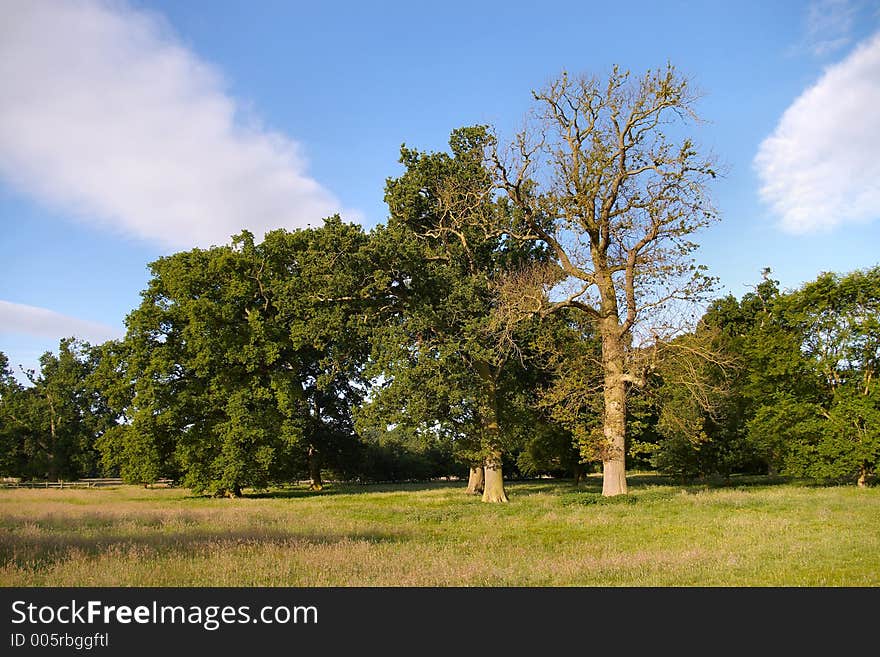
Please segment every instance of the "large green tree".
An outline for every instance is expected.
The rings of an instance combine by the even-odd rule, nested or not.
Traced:
[[[230,245],[178,253],[151,263],[152,277],[141,304],[127,319],[128,333],[114,360],[129,385],[128,421],[101,444],[106,457],[130,479],[147,480],[178,472],[187,487],[216,494],[240,495],[244,486],[259,486],[290,477],[302,467],[308,470],[315,488],[321,487],[321,464],[333,462],[353,440],[350,407],[360,400],[359,373],[365,353],[365,341],[359,333],[356,306],[328,301],[370,278],[362,271],[352,271],[366,238],[361,228],[343,223],[337,218],[328,219],[322,227],[292,232],[272,231],[258,244],[247,231],[235,237]]]
[[[502,460],[516,434],[505,420],[512,416],[513,393],[521,379],[516,373],[522,366],[517,334],[527,330],[525,326],[507,327],[495,313],[505,277],[543,257],[543,250],[532,243],[501,235],[490,235],[478,225],[478,219],[508,210],[492,198],[492,180],[482,158],[490,138],[484,126],[455,129],[450,138],[450,153],[425,153],[402,147],[401,161],[407,171],[386,183],[386,198],[390,213],[386,228],[374,232],[374,239],[394,242],[398,246],[390,268],[408,271],[397,317],[375,332],[378,348],[376,358],[388,382],[377,390],[375,403],[391,407],[390,399],[407,400],[405,408],[398,403],[397,421],[402,418],[420,424],[426,433],[451,432],[458,437],[459,454],[471,464],[470,491],[477,492],[481,482],[484,502],[506,502]],[[467,213],[469,221],[460,221],[460,213]],[[484,483],[474,477],[485,472]]]

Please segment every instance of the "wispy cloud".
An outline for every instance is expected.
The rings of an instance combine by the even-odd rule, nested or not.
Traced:
[[[341,210],[339,201],[309,175],[298,145],[288,137],[242,120],[242,106],[226,92],[220,73],[184,46],[159,16],[120,3],[97,0],[54,2],[47,0],[4,0],[0,25],[0,175],[20,190],[88,221],[122,233],[176,248],[226,243],[231,235],[246,227],[261,237],[264,230],[279,227],[298,228]]]
[[[832,53],[850,44],[852,40],[852,33],[862,3],[855,0],[814,0],[808,7],[806,18],[805,46],[814,54],[820,56]]]
[[[24,335],[37,338],[50,338],[57,340],[66,337],[76,337],[97,344],[110,339],[122,337],[125,331],[121,328],[116,328],[100,323],[75,318],[44,308],[0,300],[0,334],[11,334]]]
[[[761,144],[754,163],[762,184],[761,197],[781,219],[781,226],[789,232],[802,233],[831,228],[848,222],[862,222],[880,218],[880,111],[880,32],[859,46],[842,61],[828,68],[816,83],[804,91],[784,113],[773,133]]]

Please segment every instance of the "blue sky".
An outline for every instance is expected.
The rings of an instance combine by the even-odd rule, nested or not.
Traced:
[[[880,38],[880,1],[820,0],[801,2],[373,2],[74,1],[0,0],[0,348],[13,364],[34,367],[41,352],[56,349],[60,337],[75,334],[95,343],[120,334],[148,279],[147,263],[166,253],[224,242],[245,226],[260,236],[267,228],[304,226],[335,212],[368,228],[385,220],[384,180],[401,172],[397,160],[401,142],[424,150],[444,150],[451,129],[480,122],[494,125],[502,137],[519,127],[530,104],[530,92],[563,71],[604,75],[615,63],[638,74],[671,62],[704,92],[697,109],[707,122],[692,133],[702,147],[715,153],[726,171],[712,191],[723,220],[701,235],[699,258],[723,283],[720,291],[743,295],[768,265],[784,287],[795,287],[826,270],[844,272],[880,264]]]

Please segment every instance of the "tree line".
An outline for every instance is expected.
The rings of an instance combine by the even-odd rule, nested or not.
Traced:
[[[93,346],[68,337],[20,384],[5,356],[0,355],[0,475],[69,478],[102,473],[141,483],[169,476],[198,492],[229,495],[305,477],[319,490],[324,476],[361,481],[467,477],[467,490],[490,502],[506,502],[505,475],[574,475],[601,465],[604,495],[626,493],[626,465],[660,470],[683,479],[738,473],[777,473],[868,483],[880,455],[880,393],[875,375],[880,346],[880,268],[840,275],[825,273],[796,291],[782,291],[768,269],[750,294],[710,300],[714,282],[693,259],[695,234],[716,219],[708,191],[716,169],[683,132],[697,118],[687,80],[669,66],[636,79],[615,69],[606,79],[561,76],[540,92],[524,129],[504,144],[487,125],[453,130],[446,153],[401,148],[402,175],[386,180],[387,222],[369,231],[334,216],[315,228],[270,231],[260,241],[244,230],[225,245],[181,252],[154,261],[141,304],[126,317],[126,337]],[[690,316],[699,301],[707,308],[699,319]]]

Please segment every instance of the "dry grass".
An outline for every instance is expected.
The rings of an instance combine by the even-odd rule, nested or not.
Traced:
[[[197,498],[182,490],[147,490],[128,486],[110,490],[0,490],[0,586],[767,586],[880,586],[880,489],[831,488],[753,483],[734,488],[672,487],[653,477],[634,477],[631,495],[610,501],[599,497],[597,479],[577,491],[564,482],[523,482],[510,485],[511,505],[485,505],[449,484],[378,487],[331,487],[318,495],[295,489],[237,500]]]

